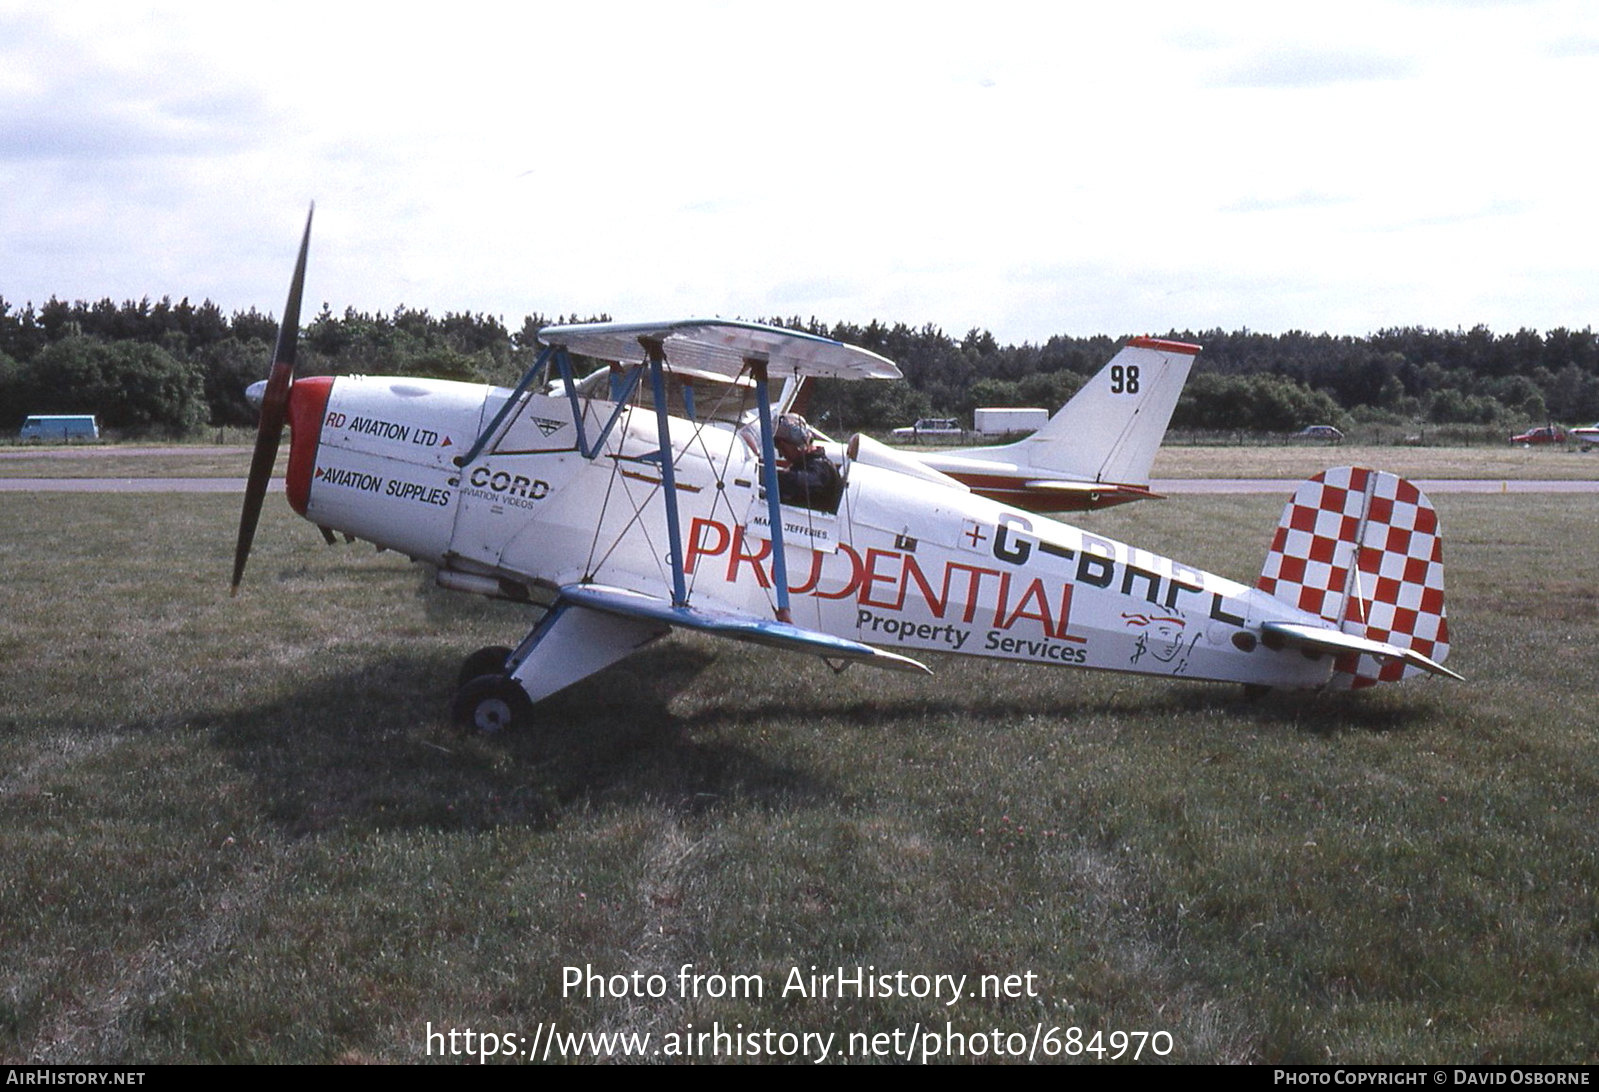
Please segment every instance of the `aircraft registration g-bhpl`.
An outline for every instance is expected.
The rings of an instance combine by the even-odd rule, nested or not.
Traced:
[[[1449,676],[1440,539],[1434,509],[1413,485],[1389,474],[1354,467],[1328,471],[1301,486],[1285,510],[1254,588],[986,498],[907,456],[862,438],[851,440],[835,505],[820,511],[781,503],[769,386],[777,378],[892,379],[899,371],[881,356],[830,339],[757,325],[719,320],[546,327],[539,359],[514,389],[407,377],[292,377],[310,224],[308,220],[262,405],[262,420],[240,523],[232,583],[238,591],[284,423],[292,429],[286,493],[293,508],[332,537],[340,531],[433,565],[442,587],[526,602],[535,618],[519,645],[478,650],[463,664],[452,712],[463,725],[492,730],[535,722],[534,703],[681,628],[842,662],[926,672],[912,654],[924,650],[1267,687],[1360,687],[1424,672]],[[760,443],[752,447],[731,428],[668,412],[677,368],[747,379],[726,386],[755,399]],[[572,354],[618,363],[616,389],[605,397],[578,395]],[[632,405],[639,383],[651,396]]]

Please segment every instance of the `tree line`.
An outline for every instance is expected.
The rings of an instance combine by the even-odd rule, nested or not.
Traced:
[[[1470,330],[1390,329],[1359,337],[1326,334],[1174,330],[1158,335],[1204,346],[1172,423],[1179,429],[1281,432],[1316,424],[1380,423],[1519,427],[1549,420],[1571,423],[1599,420],[1599,337],[1589,328],[1497,334],[1479,325]],[[17,308],[0,297],[0,429],[13,430],[31,413],[95,413],[103,426],[126,435],[181,435],[208,426],[252,425],[256,414],[243,398],[244,387],[267,374],[277,320],[254,309],[227,314],[210,301],[159,300],[50,302]],[[924,416],[964,416],[980,405],[1058,407],[1115,352],[1118,338],[1054,336],[1041,344],[1000,345],[988,330],[973,329],[957,339],[933,325],[835,324],[790,317],[761,320],[859,345],[896,361],[906,383],[819,382],[812,393],[809,414],[832,433],[888,428]],[[389,313],[333,312],[326,306],[302,328],[298,374],[400,374],[511,384],[537,357],[537,330],[550,322],[603,321],[607,316],[526,316],[514,330],[497,316],[467,311],[438,315],[402,306]]]

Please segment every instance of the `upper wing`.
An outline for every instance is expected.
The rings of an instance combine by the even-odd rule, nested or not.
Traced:
[[[902,373],[891,361],[874,353],[829,338],[752,323],[716,319],[634,324],[606,323],[543,327],[538,336],[547,345],[565,347],[569,352],[617,362],[639,362],[647,358],[642,340],[661,342],[668,364],[700,369],[721,375],[738,376],[750,359],[765,361],[771,374],[850,379],[899,379]]]

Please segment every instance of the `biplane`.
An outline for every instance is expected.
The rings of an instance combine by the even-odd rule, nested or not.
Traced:
[[[272,363],[236,544],[232,589],[238,592],[284,426],[292,430],[285,491],[293,509],[323,530],[372,542],[434,567],[439,586],[528,604],[531,627],[516,645],[481,649],[464,660],[451,709],[460,724],[492,731],[535,722],[534,704],[681,628],[827,660],[922,673],[925,651],[1281,688],[1361,687],[1422,673],[1449,675],[1440,535],[1432,506],[1414,486],[1390,474],[1352,467],[1327,472],[1301,486],[1285,509],[1255,588],[975,494],[963,483],[867,437],[853,437],[839,467],[842,488],[820,509],[781,503],[771,390],[775,382],[822,377],[871,382],[899,377],[893,362],[852,345],[793,331],[725,320],[546,326],[538,359],[514,389],[411,377],[293,377],[310,226],[308,218]],[[678,375],[727,376],[726,390],[754,400],[755,428],[742,431],[672,395]],[[574,355],[613,363],[603,391],[580,390]]]

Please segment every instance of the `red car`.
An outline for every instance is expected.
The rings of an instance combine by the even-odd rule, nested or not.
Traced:
[[[1510,437],[1511,444],[1531,445],[1550,444],[1562,444],[1566,442],[1566,432],[1558,426],[1544,426]]]

